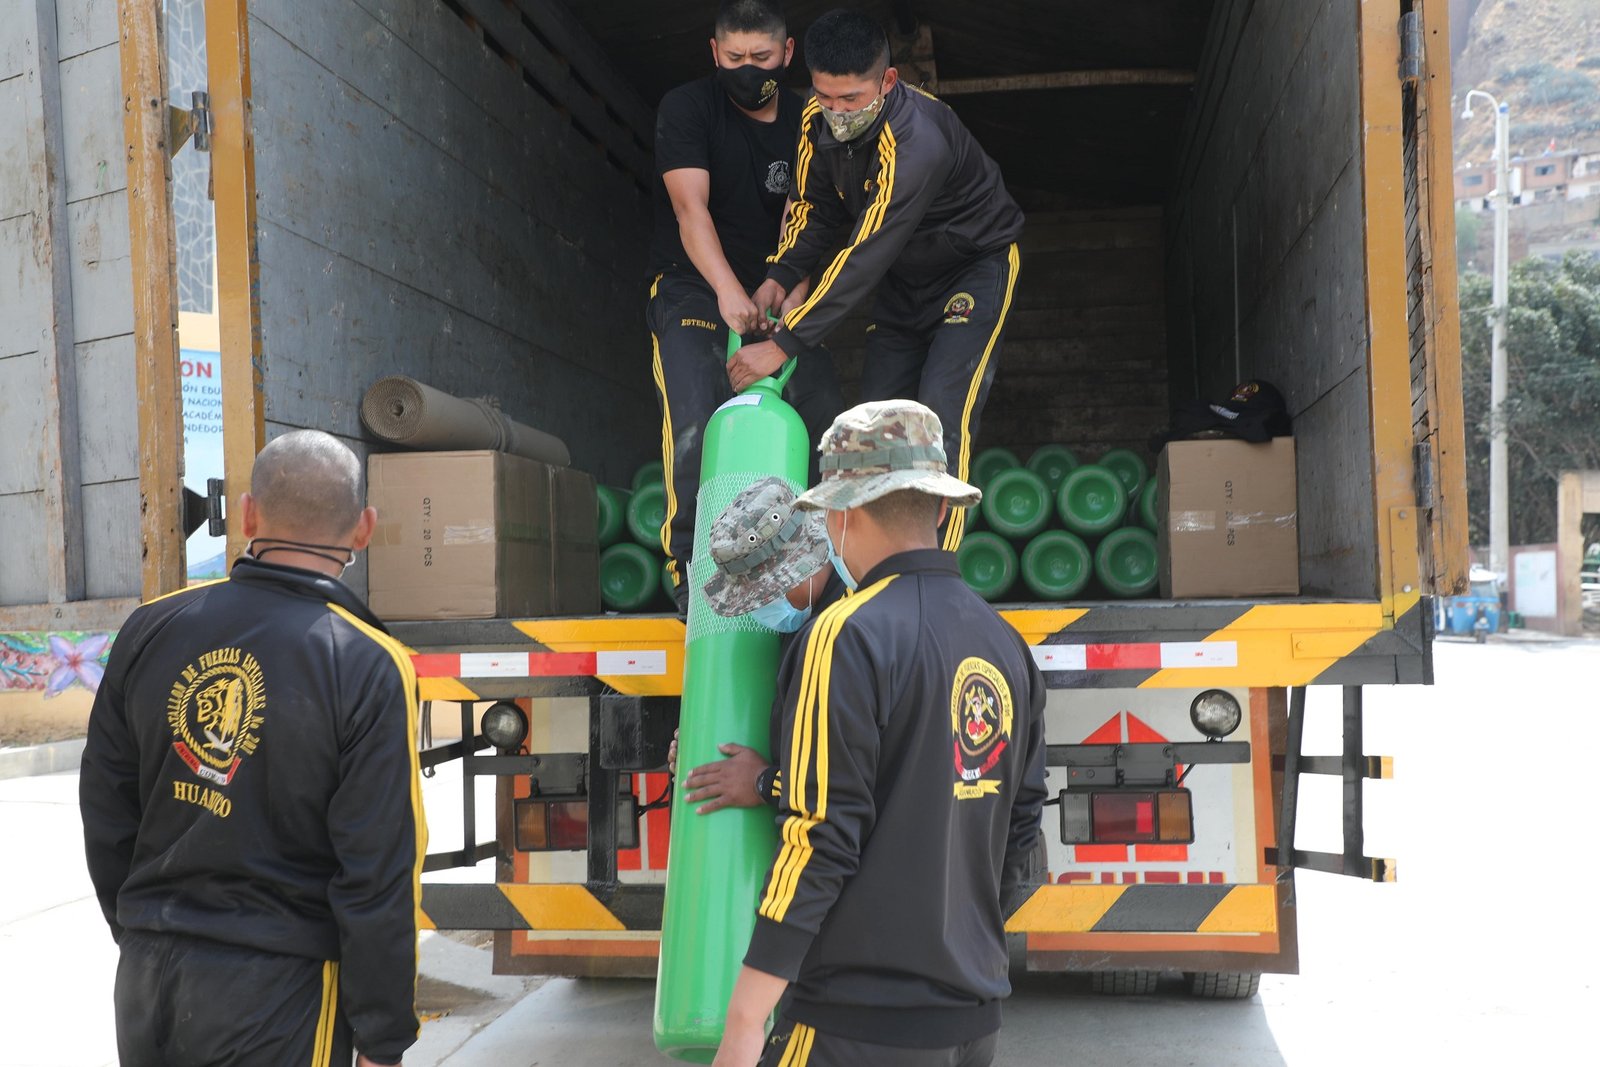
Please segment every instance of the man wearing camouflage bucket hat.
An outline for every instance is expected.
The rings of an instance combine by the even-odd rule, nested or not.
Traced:
[[[765,477],[740,493],[717,518],[710,529],[709,550],[717,568],[703,589],[709,606],[724,617],[745,615],[787,637],[805,625],[814,606],[830,603],[845,591],[828,566],[831,552],[822,517],[796,508],[796,494],[782,477]],[[704,815],[725,807],[753,807],[765,802],[776,806],[777,767],[755,749],[729,742],[718,746],[725,758],[695,768],[685,777],[686,800]],[[773,746],[781,735],[776,705],[772,725]],[[676,734],[669,752],[669,764],[676,770]]]
[[[1043,680],[1024,641],[961,578],[953,553],[939,549],[938,527],[951,504],[971,506],[981,492],[947,473],[941,422],[929,408],[910,400],[862,404],[842,414],[821,440],[820,483],[799,498],[798,507],[824,511],[835,567],[852,593],[821,611],[789,649],[779,673],[781,844],[760,899],[755,930],[729,1005],[718,1065],[778,1064],[984,1067],[994,1060],[1002,999],[1010,993],[1002,900],[1011,900],[1029,870],[1037,842],[1044,790]],[[781,998],[781,1012],[769,1042],[764,1025]]]

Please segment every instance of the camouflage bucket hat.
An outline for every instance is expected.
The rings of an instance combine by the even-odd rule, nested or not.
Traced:
[[[948,499],[953,506],[971,507],[982,499],[981,490],[948,474],[941,421],[933,411],[918,402],[907,400],[866,402],[839,415],[819,444],[821,477],[819,483],[799,498],[799,508],[841,510],[856,507],[896,491],[909,489]]]
[[[716,567],[703,592],[709,605],[716,614],[727,617],[743,615],[776,600],[829,563],[829,544],[822,518],[797,510],[794,490],[780,477],[765,477],[738,494],[714,522],[709,534],[709,553]]]

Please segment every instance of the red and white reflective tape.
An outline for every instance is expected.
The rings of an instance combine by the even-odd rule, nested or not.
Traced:
[[[1031,646],[1035,661],[1042,672],[1063,672],[1205,668],[1230,668],[1238,666],[1237,642],[1231,641],[1107,644],[1060,644]]]
[[[643,650],[639,651],[555,652],[506,652],[412,655],[413,662],[418,678],[483,678],[626,676],[664,675],[667,671],[667,654],[665,650]]]

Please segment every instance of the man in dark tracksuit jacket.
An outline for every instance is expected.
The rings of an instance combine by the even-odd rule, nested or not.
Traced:
[[[119,1054],[122,1065],[350,1065],[353,1045],[363,1064],[397,1064],[418,1033],[414,1010],[420,870],[426,847],[416,752],[416,680],[408,655],[336,575],[370,537],[374,513],[361,507],[359,460],[329,435],[303,431],[278,438],[263,451],[240,509],[251,548],[225,579],[164,596],[137,608],[118,635],[91,713],[79,787],[88,865],[97,896],[121,952],[115,995]]]
[[[807,32],[805,54],[813,79],[813,97],[804,111],[796,165],[796,202],[776,254],[769,259],[768,279],[788,289],[813,271],[840,241],[845,245],[811,287],[807,300],[787,312],[772,341],[746,347],[728,366],[736,390],[778,367],[784,357],[818,344],[877,287],[861,381],[861,400],[912,398],[933,409],[943,424],[951,474],[965,480],[981,414],[997,364],[1020,265],[1017,243],[1024,215],[1006,190],[999,169],[947,105],[898,79],[882,29],[861,12],[837,11],[823,15]],[[955,509],[945,530],[943,548],[957,548],[964,530],[964,510]]]
[[[941,426],[930,410],[910,400],[864,404],[841,415],[822,442],[822,482],[800,498],[800,505],[824,509],[844,583],[856,590],[815,617],[786,656],[778,678],[785,714],[779,751],[781,844],[760,900],[755,930],[733,996],[717,1064],[747,1067],[757,1062],[765,1018],[787,987],[778,1023],[761,1064],[983,1067],[993,1060],[1002,1000],[1010,991],[1001,899],[1026,870],[1037,841],[1044,792],[1043,681],[1023,640],[962,581],[952,553],[937,549],[937,524],[947,502],[971,507],[979,491],[944,473]]]
[[[653,342],[652,369],[662,413],[662,455],[668,503],[661,541],[675,579],[681,614],[688,600],[687,567],[692,556],[704,429],[712,413],[732,395],[725,368],[729,328],[750,336],[767,332],[769,315],[781,310],[788,294],[764,282],[766,257],[775,249],[788,196],[802,102],[783,82],[793,46],[776,0],[726,0],[720,5],[711,42],[715,73],[668,91],[659,105],[654,145],[658,176],[650,260],[654,280],[646,315]],[[843,406],[830,354],[819,346],[799,361],[786,393],[815,440]]]

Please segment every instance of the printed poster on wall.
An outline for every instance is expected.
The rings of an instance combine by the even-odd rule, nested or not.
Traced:
[[[220,353],[182,348],[180,368],[184,427],[184,485],[203,498],[206,494],[207,479],[224,477]],[[226,572],[226,538],[210,536],[203,524],[187,541],[187,577],[192,582],[224,577]]]

